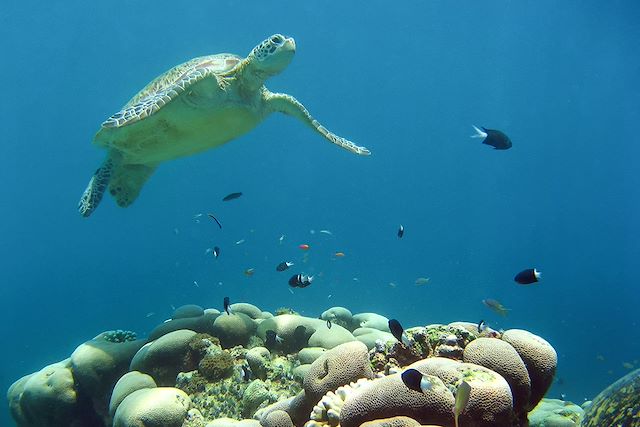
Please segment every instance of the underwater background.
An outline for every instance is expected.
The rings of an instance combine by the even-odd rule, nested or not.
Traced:
[[[0,8],[3,94],[0,110],[3,134],[2,200],[0,248],[3,352],[0,361],[0,388],[6,390],[17,378],[67,357],[79,344],[108,329],[132,329],[142,337],[180,305],[190,303],[221,309],[224,296],[272,311],[284,305],[313,318],[331,306],[345,306],[353,312],[376,312],[411,326],[483,319],[493,328],[524,328],[548,340],[559,354],[557,380],[547,395],[582,403],[640,363],[638,268],[640,220],[638,123],[640,118],[640,7],[633,1],[544,1],[435,2],[256,2],[68,2],[8,1]],[[106,153],[90,143],[100,124],[154,77],[191,57],[222,52],[244,55],[273,32],[295,37],[298,52],[287,70],[266,82],[269,89],[294,95],[330,130],[372,150],[370,158],[359,157],[331,145],[294,119],[274,114],[255,130],[221,148],[161,165],[130,208],[119,209],[108,195],[91,218],[81,218],[76,209],[78,198]],[[513,149],[498,152],[470,137],[473,124],[505,131],[513,140]],[[286,259],[295,262],[297,270],[317,276],[310,288],[290,290],[287,273],[276,273],[275,266]],[[531,266],[543,271],[541,283],[524,287],[513,282],[514,273]],[[480,301],[495,298],[511,310],[505,318],[493,313]],[[222,203],[221,198],[234,191],[244,192],[242,198]],[[11,424],[6,404],[0,413],[1,425]],[[224,225],[222,231],[205,215],[212,211]],[[205,251],[215,245],[222,249],[218,260]],[[395,235],[400,223],[406,228],[402,240]],[[413,282],[419,277],[430,278],[422,287]]]

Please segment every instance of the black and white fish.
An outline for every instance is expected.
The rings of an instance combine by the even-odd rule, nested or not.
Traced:
[[[220,253],[220,248],[216,246],[212,249],[211,253],[212,252],[213,257],[217,259],[219,257]]]
[[[424,393],[431,389],[433,385],[430,380],[416,369],[411,368],[406,370],[401,374],[401,378],[404,384],[410,389],[415,391]]]
[[[403,344],[408,347],[413,344],[405,332],[403,328],[397,319],[391,319],[387,322],[392,335],[399,341]]]
[[[398,238],[402,238],[404,234],[404,228],[402,224],[400,224],[397,232],[397,236]]]
[[[475,134],[470,137],[475,138],[483,138],[482,143],[488,145],[493,146],[497,150],[504,150],[508,149],[512,147],[512,143],[510,139],[506,134],[499,130],[487,129],[483,127],[479,128],[475,126],[473,126],[476,132]]]
[[[478,333],[481,333],[487,329],[487,326],[484,320],[480,320],[477,326]]]
[[[295,287],[304,288],[308,286],[312,283],[314,277],[312,276],[307,275],[303,274],[296,274],[291,277],[288,282],[291,287]]]
[[[276,266],[276,271],[281,272],[282,272],[288,269],[295,264],[293,262],[283,261]]]
[[[284,341],[282,337],[278,336],[275,331],[271,330],[267,330],[265,333],[266,338],[265,339],[265,347],[269,349],[274,347],[280,344]]]
[[[532,269],[527,269],[520,272],[514,277],[515,281],[520,284],[526,285],[538,282],[541,277],[541,272],[534,268],[530,268]]]
[[[230,315],[230,300],[228,296],[225,296],[223,300],[223,308],[227,315]]]

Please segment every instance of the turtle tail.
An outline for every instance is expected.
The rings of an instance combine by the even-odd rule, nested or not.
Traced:
[[[83,193],[78,205],[78,212],[84,217],[90,216],[100,203],[111,178],[113,167],[113,161],[111,158],[107,158],[103,164],[97,169],[91,178],[88,185]]]

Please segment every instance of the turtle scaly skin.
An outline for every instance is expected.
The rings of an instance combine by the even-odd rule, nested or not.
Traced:
[[[586,427],[595,427],[616,426],[625,427],[640,426],[640,369],[636,369],[612,384],[599,394],[585,411],[581,426]]]
[[[369,150],[331,132],[318,122],[298,100],[287,94],[270,92],[264,85],[266,79],[281,72],[291,61],[295,52],[295,40],[276,34],[263,41],[244,58],[228,53],[198,57],[174,67],[151,82],[137,94],[118,112],[107,119],[96,134],[93,143],[107,150],[107,156],[101,167],[95,172],[82,196],[78,206],[80,214],[87,217],[95,210],[107,189],[120,207],[126,207],[133,203],[147,180],[162,162],[198,153],[221,145],[249,132],[273,112],[279,112],[297,118],[330,142],[358,155],[370,155]]]

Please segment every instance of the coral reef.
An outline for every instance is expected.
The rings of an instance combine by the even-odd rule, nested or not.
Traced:
[[[378,426],[399,427],[433,424],[453,426],[453,406],[458,385],[464,380],[472,387],[469,400],[460,416],[461,424],[467,426],[526,426],[528,411],[538,403],[551,384],[557,364],[556,351],[542,338],[523,330],[510,330],[502,333],[467,322],[410,327],[405,330],[409,342],[401,343],[389,333],[387,318],[375,313],[353,313],[344,307],[332,307],[316,318],[301,316],[290,310],[275,316],[252,304],[236,303],[231,306],[230,314],[187,304],[175,310],[171,319],[154,328],[147,340],[137,340],[134,332],[119,330],[105,332],[79,346],[68,359],[21,378],[10,387],[7,396],[11,413],[18,427],[91,426],[262,427]],[[407,388],[400,374],[409,367],[418,370],[430,386],[421,393]],[[551,409],[543,425],[549,426],[553,419],[565,416],[567,407]],[[539,414],[549,406],[548,400],[535,411]]]

